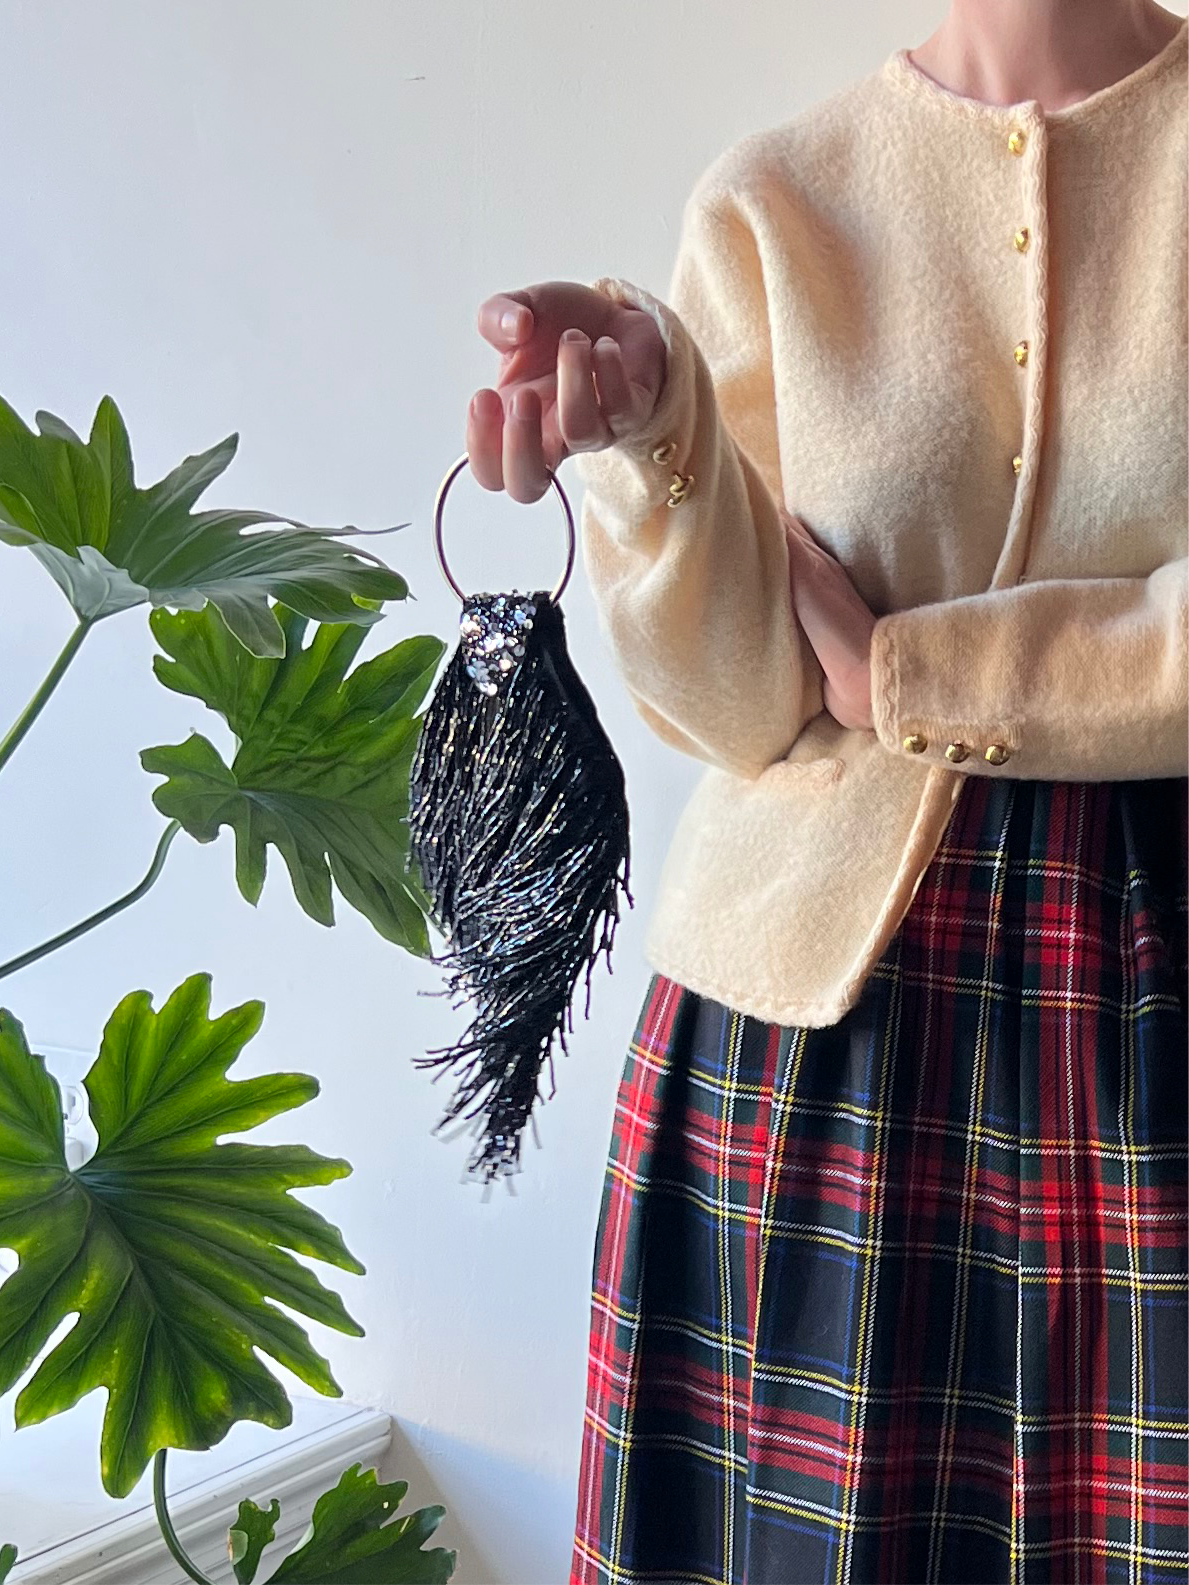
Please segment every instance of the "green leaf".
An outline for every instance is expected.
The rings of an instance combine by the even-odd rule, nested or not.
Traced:
[[[113,1497],[127,1495],[158,1448],[207,1449],[245,1418],[279,1428],[291,1423],[290,1401],[256,1350],[283,1365],[320,1393],[336,1397],[341,1391],[305,1333],[280,1306],[350,1335],[362,1335],[340,1300],[296,1254],[360,1274],[337,1229],[289,1192],[344,1177],[351,1167],[302,1147],[215,1143],[221,1136],[250,1129],[313,1098],[319,1086],[305,1074],[269,1074],[233,1083],[226,1071],[261,1023],[262,1005],[253,1001],[210,1020],[210,978],[200,974],[187,979],[156,1012],[146,991],[125,996],[112,1015],[85,1083],[99,1143],[95,1156],[72,1172],[66,1164],[59,1092],[12,1015],[0,1009],[0,1246],[15,1249],[21,1264],[0,1288],[0,1394],[10,1389],[35,1360],[60,1322],[75,1313],[78,1320],[37,1367],[15,1402],[18,1428],[58,1415],[99,1386],[109,1390],[101,1440],[102,1483]]]
[[[240,1503],[237,1521],[230,1529],[228,1546],[237,1585],[252,1585],[265,1547],[275,1538],[275,1527],[281,1511],[279,1502],[273,1498],[267,1510],[261,1510],[253,1501],[245,1500]]]
[[[286,1558],[269,1578],[268,1585],[403,1585],[442,1585],[452,1577],[457,1559],[456,1551],[440,1548],[424,1551],[421,1544],[435,1532],[446,1510],[439,1506],[424,1507],[398,1520],[395,1512],[407,1491],[407,1482],[379,1484],[375,1470],[362,1471],[358,1462],[345,1471],[336,1486],[317,1500],[309,1529],[298,1548]]]
[[[282,654],[282,637],[269,598],[281,599],[311,619],[369,625],[379,616],[377,601],[407,598],[407,582],[367,552],[338,543],[339,535],[352,531],[313,528],[273,513],[227,509],[191,511],[200,494],[230,465],[238,443],[234,434],[205,452],[187,458],[162,480],[146,489],[136,487],[128,434],[114,400],[103,398],[85,443],[64,421],[49,413],[37,413],[38,432],[31,431],[9,405],[0,398],[0,542],[32,548],[82,619],[96,620],[140,603],[194,610],[213,603],[241,644],[259,656]]]
[[[180,744],[149,749],[140,755],[144,769],[168,778],[152,795],[157,808],[201,842],[212,841],[224,825],[235,833],[237,882],[245,898],[255,904],[261,893],[270,843],[285,860],[298,902],[313,919],[333,925],[332,884],[383,936],[418,956],[429,957],[428,904],[408,848],[409,779],[420,726],[416,712],[428,693],[445,645],[433,636],[412,637],[347,672],[364,638],[358,627],[320,623],[307,647],[301,645],[308,624],[298,613],[277,606],[286,649],[280,660],[254,658],[232,639],[216,612],[153,612],[150,625],[167,656],[156,656],[153,669],[166,686],[199,699],[224,717],[239,742],[230,766],[205,737],[195,734]]]
[[[0,1585],[7,1579],[10,1572],[17,1560],[18,1555],[17,1548],[11,1544],[0,1545]]]

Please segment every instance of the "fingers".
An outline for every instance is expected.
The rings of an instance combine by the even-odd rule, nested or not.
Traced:
[[[569,452],[602,449],[632,428],[636,420],[637,399],[627,375],[622,348],[612,336],[601,336],[592,344],[582,331],[572,327],[563,334],[558,349],[557,424]]]
[[[537,501],[549,487],[549,475],[570,452],[602,449],[630,430],[636,418],[638,395],[627,375],[622,348],[612,336],[600,336],[593,346],[585,333],[573,326],[558,341],[555,377],[544,376],[529,384],[510,377],[507,357],[498,388],[476,391],[467,415],[466,446],[475,479],[488,490],[506,489],[515,501]],[[531,334],[532,310],[515,293],[490,297],[480,310],[480,330],[507,354],[514,354],[516,337]]]
[[[572,328],[564,331],[559,343],[557,365],[557,403],[559,432],[571,452],[598,450],[611,443],[615,438],[600,409],[594,382],[594,370],[590,340],[580,329]]]
[[[496,293],[481,304],[477,316],[478,330],[488,342],[502,352],[509,353],[530,337],[533,328],[534,318],[528,294],[522,291]]]
[[[635,422],[636,404],[625,367],[622,348],[612,337],[602,336],[595,342],[592,350],[594,374],[599,408],[608,427],[617,436],[627,433]]]
[[[484,489],[497,491],[504,488],[502,459],[504,418],[503,402],[497,391],[487,388],[475,393],[468,411],[466,430],[466,446],[472,471],[476,479]]]
[[[791,513],[782,504],[779,508],[779,514],[787,532],[791,549],[808,548],[821,548],[808,526],[801,518]]]
[[[506,489],[511,497],[518,502],[527,503],[538,500],[548,488],[541,423],[542,409],[538,393],[529,386],[521,386],[513,393],[504,422],[503,475]]]
[[[794,599],[799,608],[808,585],[815,584],[832,589],[850,585],[848,575],[834,557],[819,542],[805,523],[782,508],[780,513],[785,529]]]
[[[520,386],[507,394],[507,406],[500,392],[487,388],[476,393],[467,415],[467,450],[473,475],[484,488],[494,491],[506,489],[512,498],[524,504],[539,500],[549,485],[540,395],[531,386]]]

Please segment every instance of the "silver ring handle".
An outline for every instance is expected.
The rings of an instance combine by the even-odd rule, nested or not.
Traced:
[[[459,474],[469,464],[469,453],[464,453],[446,474],[438,490],[434,511],[434,542],[440,568],[444,577],[460,600],[465,601],[467,597],[450,572],[444,552],[442,530],[445,501],[450,487]],[[571,577],[576,555],[576,531],[572,507],[560,482],[553,471],[546,468],[549,480],[562,505],[567,527],[568,542],[566,566],[559,581],[550,598],[556,605]]]

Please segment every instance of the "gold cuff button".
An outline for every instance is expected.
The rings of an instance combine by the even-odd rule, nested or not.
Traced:
[[[674,507],[682,503],[691,491],[695,482],[694,475],[683,476],[675,472],[669,488],[669,499],[666,506]]]
[[[913,754],[922,753],[927,747],[927,739],[921,734],[910,734],[903,739],[903,746],[906,751]]]
[[[951,763],[960,763],[968,757],[970,751],[967,745],[959,741],[949,743],[945,750],[945,756]]]
[[[1012,459],[1012,467],[1014,475],[1019,476],[1022,468],[1023,460],[1021,455],[1017,454]]]
[[[987,747],[984,753],[984,759],[993,766],[999,766],[1007,762],[1012,752],[1005,745],[993,743]]]
[[[1011,131],[1007,140],[1007,147],[1013,155],[1022,155],[1026,144],[1026,134],[1021,130],[1016,128]]]
[[[1028,227],[1021,227],[1013,234],[1013,244],[1017,251],[1021,253],[1025,252],[1028,248],[1030,241],[1030,232]]]
[[[668,465],[676,454],[677,447],[675,440],[659,445],[652,451],[652,460],[662,465]]]
[[[1023,340],[1017,344],[1013,350],[1014,359],[1018,366],[1023,367],[1027,364],[1029,352],[1029,341]]]

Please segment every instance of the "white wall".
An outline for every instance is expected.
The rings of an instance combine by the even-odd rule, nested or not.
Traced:
[[[126,413],[142,480],[236,428],[242,454],[210,500],[290,511],[312,522],[413,523],[381,546],[419,598],[389,615],[368,650],[414,630],[456,634],[457,604],[435,567],[430,530],[434,491],[463,446],[463,411],[473,389],[494,379],[495,357],[474,331],[475,307],[491,291],[549,278],[621,274],[664,292],[684,198],[701,168],[735,136],[790,115],[933,30],[944,0],[828,7],[795,0],[179,0],[3,0],[0,186],[2,196],[0,390],[27,417],[44,405],[82,428],[106,390]],[[331,933],[300,914],[277,862],[256,913],[234,891],[230,839],[203,849],[182,837],[155,892],[104,931],[3,985],[3,999],[44,1043],[92,1047],[107,1012],[132,987],[163,995],[193,970],[212,970],[218,1008],[259,995],[269,1010],[247,1062],[316,1072],[322,1098],[269,1130],[353,1160],[354,1178],[315,1195],[370,1272],[338,1284],[369,1334],[361,1343],[322,1334],[348,1397],[392,1411],[400,1447],[388,1473],[410,1479],[413,1499],[448,1505],[440,1541],[460,1548],[459,1584],[557,1585],[567,1574],[583,1407],[590,1260],[616,1086],[648,976],[640,942],[673,817],[699,769],[652,739],[631,708],[598,636],[588,593],[577,575],[565,600],[572,650],[628,772],[637,909],[620,926],[611,978],[599,964],[589,1024],[580,1022],[513,1196],[459,1183],[466,1141],[430,1139],[446,1092],[409,1060],[460,1029],[434,971],[387,946],[344,906]],[[104,623],[0,783],[0,959],[115,897],[142,872],[161,826],[136,751],[213,727],[200,707],[156,685],[143,610]],[[468,588],[553,585],[563,544],[554,503],[525,507],[485,494],[465,475],[452,492],[446,533],[456,574]],[[8,723],[48,666],[71,625],[67,606],[25,553],[0,548],[0,723]]]

